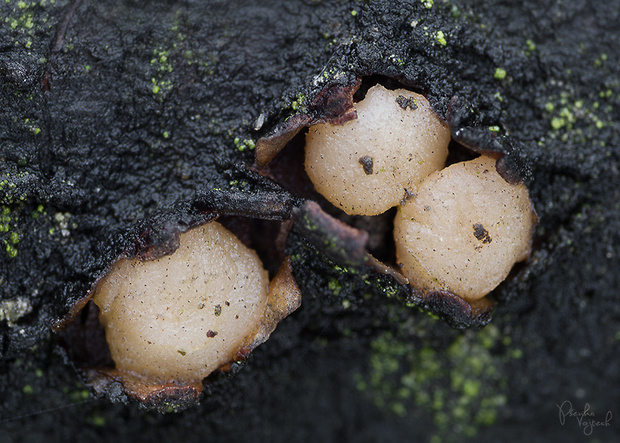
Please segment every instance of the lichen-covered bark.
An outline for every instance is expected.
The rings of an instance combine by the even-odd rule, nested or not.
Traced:
[[[491,0],[417,1],[232,1],[83,2],[76,5],[64,0],[10,1],[0,3],[0,425],[9,441],[53,441],[152,438],[216,439],[346,441],[475,437],[477,441],[495,441],[505,434],[528,440],[571,439],[583,431],[570,416],[562,427],[556,405],[568,399],[578,411],[588,402],[600,421],[608,410],[618,413],[620,340],[618,294],[620,100],[619,45],[620,2],[507,2]],[[472,110],[466,125],[490,130],[506,138],[518,159],[526,164],[526,181],[540,219],[532,259],[494,295],[500,301],[492,323],[482,330],[458,331],[394,300],[397,291],[386,278],[336,266],[293,232],[287,246],[303,296],[302,308],[285,321],[236,376],[215,376],[201,405],[178,415],[164,415],[89,397],[50,328],[90,286],[111,259],[129,246],[140,224],[217,188],[255,195],[268,191],[248,178],[241,163],[252,164],[254,142],[304,106],[326,83],[349,75],[395,82],[426,94],[437,112],[445,118],[455,96]],[[618,422],[592,431],[604,442],[618,432]],[[377,219],[378,245],[388,239],[389,221]],[[68,20],[66,32],[58,34],[59,25]],[[362,228],[364,220],[345,220]]]

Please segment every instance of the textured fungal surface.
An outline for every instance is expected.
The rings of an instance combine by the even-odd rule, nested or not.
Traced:
[[[332,203],[352,215],[377,215],[396,205],[429,174],[443,167],[447,156],[450,133],[447,127],[432,110],[427,100],[423,96],[403,89],[388,90],[378,84],[370,89],[364,99],[356,105],[357,118],[340,125],[320,124],[310,128],[306,138],[306,170],[316,189]]]
[[[533,226],[535,218],[525,185],[510,185],[496,172],[494,159],[484,156],[472,160],[454,164],[443,170],[430,175],[422,184],[417,193],[401,206],[395,220],[395,237],[398,261],[403,265],[403,271],[413,284],[425,290],[436,289],[449,291],[471,300],[477,299],[487,294],[506,278],[514,263],[526,259],[529,253]]]
[[[173,254],[151,261],[141,261],[137,259],[120,259],[98,284],[93,299],[100,309],[100,319],[106,330],[106,336],[117,370],[155,378],[160,380],[191,381],[200,380],[223,365],[232,361],[239,350],[253,341],[255,331],[265,314],[267,303],[268,277],[257,255],[217,222],[213,222],[181,234],[179,247]]]

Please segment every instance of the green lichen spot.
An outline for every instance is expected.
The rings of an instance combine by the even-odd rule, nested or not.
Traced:
[[[494,74],[494,78],[498,80],[502,80],[506,78],[507,74],[506,70],[498,67],[495,71]]]
[[[236,136],[233,140],[235,147],[239,152],[243,152],[247,149],[251,150],[255,149],[256,145],[254,141],[251,139],[247,139],[241,140],[241,138]]]
[[[244,139],[244,143],[247,148],[251,150],[255,149],[256,146],[254,141],[250,139],[246,139],[245,141]]]
[[[559,130],[565,126],[566,124],[566,122],[564,118],[560,117],[554,117],[551,121],[551,126],[553,130]]]
[[[429,9],[432,8],[433,4],[434,4],[433,0],[421,0],[421,2],[425,8]]]
[[[436,39],[439,44],[443,46],[446,46],[447,42],[445,35],[443,31],[439,30],[436,34]]]
[[[9,241],[14,245],[15,245],[20,242],[19,241],[20,239],[18,234],[16,233],[18,232],[12,232],[9,236]]]
[[[70,392],[69,396],[72,402],[75,403],[82,403],[89,399],[90,395],[89,391],[86,389],[80,389]]]
[[[527,50],[531,52],[535,51],[537,46],[536,45],[534,41],[530,39],[529,38],[526,42]]]
[[[328,282],[328,289],[336,296],[340,294],[342,288],[340,284],[337,280],[333,279]]]
[[[106,423],[106,418],[101,415],[96,414],[91,417],[91,422],[94,426],[101,427],[105,425]]]
[[[14,258],[17,256],[18,252],[18,251],[15,247],[10,244],[6,242],[5,243],[5,249],[7,254],[10,258]]]
[[[36,209],[32,212],[31,216],[33,219],[37,219],[43,212],[44,214],[44,206],[41,204],[39,204]]]

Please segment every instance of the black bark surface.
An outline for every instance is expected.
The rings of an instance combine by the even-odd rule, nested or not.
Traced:
[[[176,440],[183,441],[464,441],[575,441],[588,435],[600,441],[619,441],[620,427],[620,295],[620,2],[555,1],[551,2],[479,0],[427,1],[124,1],[9,0],[0,4],[0,442]],[[290,235],[287,245],[304,298],[302,308],[284,321],[238,372],[211,377],[201,404],[182,412],[165,414],[144,410],[116,392],[103,399],[92,396],[51,329],[87,291],[110,261],[132,244],[134,234],[145,224],[215,188],[259,196],[270,190],[251,182],[244,166],[253,163],[252,147],[258,138],[296,112],[327,83],[357,75],[369,81],[395,82],[426,94],[437,112],[445,119],[456,96],[471,112],[463,117],[468,125],[503,135],[523,173],[540,220],[532,256],[494,295],[499,303],[488,327],[460,331],[397,300],[388,282],[341,268],[322,256],[298,234]],[[559,405],[568,413],[568,400],[575,411],[561,422]],[[361,227],[365,220],[346,220]],[[373,225],[390,225],[380,218]]]

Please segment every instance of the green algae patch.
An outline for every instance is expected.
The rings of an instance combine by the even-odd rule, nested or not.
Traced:
[[[308,101],[308,96],[302,93],[298,93],[294,101],[291,102],[290,107],[293,110],[298,113],[304,114],[308,112],[308,107],[307,109]]]
[[[342,287],[339,281],[335,279],[331,279],[328,283],[328,288],[332,293],[334,296],[338,296],[340,293],[342,289]]]
[[[256,143],[251,139],[243,139],[240,137],[235,137],[233,140],[234,145],[236,150],[240,152],[244,152],[246,149],[251,151],[255,149],[256,145]]]
[[[542,107],[544,111],[544,116],[548,121],[550,130],[548,134],[549,138],[573,145],[583,144],[594,141],[595,145],[604,146],[604,142],[601,131],[609,126],[614,126],[609,115],[612,109],[609,104],[615,100],[613,91],[602,87],[597,97],[576,97],[567,91],[563,91],[556,95],[551,96]]]
[[[367,393],[377,407],[383,411],[401,416],[409,416],[417,412],[430,414],[435,428],[433,439],[439,441],[455,441],[459,438],[476,436],[479,428],[493,425],[500,415],[503,407],[507,402],[507,379],[503,370],[506,363],[511,359],[520,358],[521,353],[506,346],[511,342],[502,340],[501,332],[496,326],[490,325],[479,331],[469,330],[462,334],[454,336],[451,341],[433,346],[418,344],[416,339],[397,332],[383,332],[371,344],[372,352],[369,361],[369,372],[364,375],[358,373],[355,380],[358,389]],[[430,316],[419,317],[415,318],[417,332],[423,336],[438,325]]]
[[[151,90],[154,95],[163,94],[167,94],[172,89],[173,84],[170,78],[170,74],[173,70],[173,65],[170,56],[170,50],[161,48],[155,48],[152,53],[153,57],[150,62],[150,65],[156,70],[151,79]]]
[[[507,74],[506,70],[502,68],[496,68],[495,72],[494,73],[494,78],[498,80],[502,80],[506,78]]]
[[[48,35],[53,32],[56,21],[53,15],[53,11],[57,9],[55,0],[15,1],[5,0],[1,6],[2,16],[0,23],[3,23],[12,40],[10,44],[16,47],[28,50],[42,50],[47,41],[42,35]]]
[[[446,37],[443,31],[439,30],[437,32],[435,36],[438,43],[443,46],[446,46],[447,42]]]
[[[16,183],[12,179],[11,174],[6,174],[4,179],[0,179],[0,241],[7,255],[11,258],[17,257],[18,251],[17,246],[20,240],[19,220],[23,209],[28,198],[27,195],[18,191]]]

